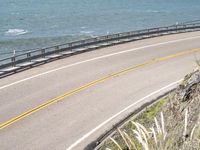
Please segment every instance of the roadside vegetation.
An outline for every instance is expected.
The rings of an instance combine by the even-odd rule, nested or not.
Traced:
[[[182,83],[173,91],[160,99],[154,104],[136,116],[134,116],[126,123],[121,127],[117,129],[117,131],[104,142],[99,150],[199,150],[200,148],[200,71],[197,70],[192,73],[186,76]]]

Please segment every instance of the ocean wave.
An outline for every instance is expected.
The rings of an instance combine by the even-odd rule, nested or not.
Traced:
[[[87,27],[85,26],[81,26],[81,29],[87,29]]]
[[[90,34],[94,33],[94,31],[84,30],[80,31],[81,34]]]
[[[154,10],[146,10],[146,12],[151,13],[160,13],[162,11]]]
[[[150,13],[169,13],[169,11],[161,10],[147,10],[143,12]]]
[[[28,33],[28,30],[20,29],[8,29],[5,33],[6,36],[13,36],[22,35]]]

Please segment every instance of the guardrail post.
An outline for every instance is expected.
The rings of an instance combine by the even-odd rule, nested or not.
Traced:
[[[68,46],[69,46],[69,50],[73,51],[72,50],[72,43],[69,43]]]
[[[27,59],[30,63],[31,61],[31,52],[28,52],[27,55]]]
[[[198,31],[198,29],[196,28],[191,29],[194,31]],[[194,27],[197,25],[195,24],[191,25]]]
[[[190,31],[194,31],[196,29],[192,28],[196,25],[194,24],[190,25],[187,26],[190,28],[191,28]]]
[[[45,55],[45,49],[41,49],[42,56],[44,59]]]
[[[157,28],[157,33],[156,37],[161,35],[160,30],[160,28]]]
[[[59,46],[57,46],[56,45],[55,50],[59,50]]]
[[[170,28],[166,27],[166,33],[169,34],[169,29]]]
[[[176,33],[178,33],[178,28],[177,24],[175,29]]]
[[[184,26],[183,25],[179,27],[182,29],[180,30],[181,34],[184,30]]]
[[[148,28],[147,31],[148,37],[149,35],[150,30]]]
[[[183,25],[184,31],[187,31],[186,26],[187,25]]]
[[[95,38],[97,37],[93,38],[93,42],[94,42],[96,46],[97,44],[97,38]]]
[[[83,40],[82,39],[81,44],[85,44],[85,40]]]
[[[12,67],[15,67],[16,65],[16,59],[15,54],[16,56],[16,52],[17,51],[13,50],[13,56],[11,58]]]
[[[12,58],[11,56],[12,67],[15,67],[16,65],[16,59],[14,55]]]
[[[58,53],[59,53],[59,46],[55,46],[55,52]]]

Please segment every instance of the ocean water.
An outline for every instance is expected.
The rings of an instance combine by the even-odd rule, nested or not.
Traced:
[[[13,51],[19,52],[22,50],[26,50],[50,46],[53,45],[86,38],[96,36],[114,33],[134,30],[160,26],[171,25],[177,22],[182,22],[200,19],[200,0],[0,0],[0,59],[12,55]]]

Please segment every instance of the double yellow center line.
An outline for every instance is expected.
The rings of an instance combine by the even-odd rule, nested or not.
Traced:
[[[9,120],[4,123],[0,124],[0,130],[1,130],[15,123],[24,118],[29,116],[34,113],[39,111],[55,103],[60,101],[69,96],[75,94],[79,92],[95,85],[101,83],[114,77],[119,76],[134,70],[141,67],[159,62],[163,61],[180,56],[186,55],[192,53],[199,51],[200,51],[200,48],[195,48],[197,49],[193,49],[178,53],[167,56],[160,58],[158,58],[136,65],[130,67],[119,71],[101,78],[93,81],[89,83],[79,87],[64,94],[53,99],[49,100],[46,102],[32,109],[27,111],[22,114],[21,114],[16,117]]]

